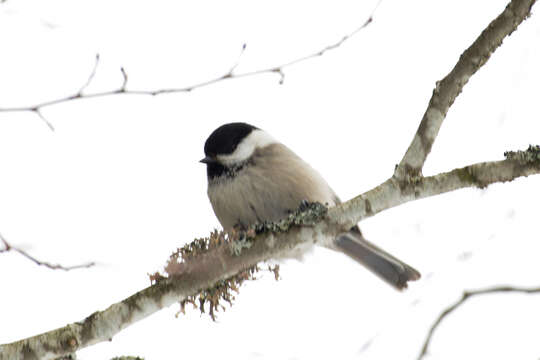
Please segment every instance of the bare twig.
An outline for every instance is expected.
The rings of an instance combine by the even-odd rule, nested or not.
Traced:
[[[530,14],[531,9],[536,0],[516,0],[510,2],[502,13],[492,21],[468,49],[464,51],[452,71],[442,80],[437,82],[428,106],[412,142],[400,163],[395,170],[396,178],[403,180],[421,176],[424,163],[438,134],[440,128],[450,107],[468,81],[489,59],[492,54],[502,43],[503,39],[511,34]]]
[[[127,83],[128,81],[128,77],[127,72],[126,72],[124,67],[121,67],[120,70],[122,74],[123,78],[123,82],[119,90],[116,91],[119,92],[125,92],[126,90]]]
[[[93,68],[85,84],[79,89],[78,94],[80,96],[82,96],[84,91],[90,84],[95,76],[99,63],[100,57],[99,53],[97,53],[95,59],[94,67]]]
[[[44,118],[40,109],[75,100],[97,98],[122,94],[129,95],[148,95],[152,96],[175,93],[187,92],[204,87],[229,79],[235,79],[260,75],[266,73],[279,75],[279,84],[283,84],[285,78],[284,69],[299,63],[321,56],[328,51],[336,49],[371,23],[372,23],[374,15],[382,0],[379,0],[375,7],[365,22],[359,27],[350,33],[344,36],[338,41],[315,52],[282,64],[258,70],[240,73],[234,73],[238,65],[241,57],[246,47],[245,43],[237,60],[233,66],[224,74],[215,78],[184,87],[167,88],[154,90],[131,90],[126,88],[128,78],[127,73],[124,68],[121,68],[123,79],[123,83],[118,89],[91,93],[83,93],[94,79],[99,62],[99,54],[97,54],[95,63],[88,79],[82,87],[75,94],[60,98],[37,103],[29,106],[11,107],[0,107],[0,112],[34,112],[47,123],[48,127],[53,127]]]
[[[53,264],[39,260],[25,252],[25,251],[11,245],[7,241],[0,233],[0,241],[4,244],[4,249],[0,250],[0,253],[10,251],[14,251],[20,254],[33,262],[39,266],[43,266],[55,270],[61,270],[68,271],[81,268],[88,268],[94,266],[95,264],[94,262],[90,262],[82,264],[70,266],[65,266],[58,264]]]
[[[41,120],[48,126],[50,130],[54,132],[55,130],[54,126],[44,117],[40,109],[41,108],[32,109],[32,111],[36,113]]]
[[[445,309],[438,317],[432,325],[425,340],[421,351],[417,359],[420,360],[427,354],[429,345],[435,331],[444,319],[454,311],[460,307],[469,299],[475,296],[481,295],[501,293],[522,293],[531,294],[540,292],[540,287],[527,288],[523,288],[511,286],[498,286],[484,289],[464,291],[461,299]]]
[[[236,62],[231,68],[229,71],[229,73],[232,77],[234,71],[239,64],[240,62],[240,60],[245,51],[247,45],[245,44],[243,44],[241,51],[239,54],[239,55]]]

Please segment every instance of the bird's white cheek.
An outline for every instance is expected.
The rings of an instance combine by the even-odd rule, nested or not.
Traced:
[[[275,139],[265,132],[261,130],[255,130],[250,134],[243,140],[238,145],[234,152],[230,154],[222,155],[218,155],[217,157],[220,162],[228,166],[233,166],[243,162],[250,158],[254,154],[255,149],[264,147],[271,144],[276,143]]]
[[[254,150],[254,145],[250,143],[241,143],[232,154],[222,155],[218,155],[217,158],[221,163],[227,166],[233,166],[237,164],[241,163],[247,160],[253,154]]]

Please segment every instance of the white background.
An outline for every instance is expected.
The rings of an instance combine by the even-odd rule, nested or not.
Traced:
[[[389,177],[412,139],[436,82],[449,72],[461,54],[504,7],[507,1],[382,1],[372,24],[339,48],[322,56],[285,69],[284,85],[274,73],[226,81],[190,92],[156,97],[125,95],[71,102],[42,109],[45,116],[56,127],[54,133],[33,113],[0,113],[0,232],[13,244],[44,260],[69,265],[96,260],[96,268],[66,272],[43,269],[14,253],[0,254],[0,343],[10,342],[75,322],[149,285],[147,274],[160,269],[173,249],[219,226],[206,197],[206,173],[198,160],[203,157],[203,143],[211,131],[225,122],[245,121],[263,128],[295,150],[322,173],[344,200],[370,189]],[[103,359],[130,354],[153,359],[414,359],[432,322],[463,290],[501,284],[538,286],[539,260],[538,208],[540,177],[530,177],[484,190],[468,189],[408,204],[384,212],[361,223],[365,236],[419,269],[424,277],[403,294],[395,291],[342,255],[318,248],[301,263],[292,261],[281,266],[282,280],[276,283],[270,273],[242,288],[233,307],[220,314],[217,323],[193,310],[175,319],[177,306],[166,309],[118,334],[112,341],[79,351],[79,359]],[[248,44],[236,71],[240,73],[285,63],[330,45],[362,24],[375,6],[375,1],[74,1],[8,1],[0,6],[0,107],[27,105],[75,93],[86,81],[98,52],[102,60],[88,92],[114,89],[122,84],[121,65],[129,75],[128,88],[148,90],[191,85],[226,73],[237,60],[243,43]],[[480,161],[503,159],[503,152],[540,143],[540,19],[537,5],[532,17],[514,33],[470,81],[449,112],[424,170],[425,176]],[[432,342],[430,359],[537,359],[540,354],[540,296],[509,295],[477,297],[444,322]]]

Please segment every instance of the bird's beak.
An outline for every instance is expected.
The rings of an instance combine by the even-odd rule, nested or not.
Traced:
[[[199,162],[206,164],[210,164],[218,162],[217,161],[214,157],[208,156],[206,156],[206,157],[200,160]]]

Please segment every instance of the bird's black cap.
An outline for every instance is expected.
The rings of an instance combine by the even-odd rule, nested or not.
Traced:
[[[206,141],[204,147],[204,152],[207,157],[215,157],[216,155],[231,154],[236,148],[240,142],[254,130],[258,129],[258,128],[249,124],[239,122],[237,123],[231,123],[225,124],[213,131]]]

